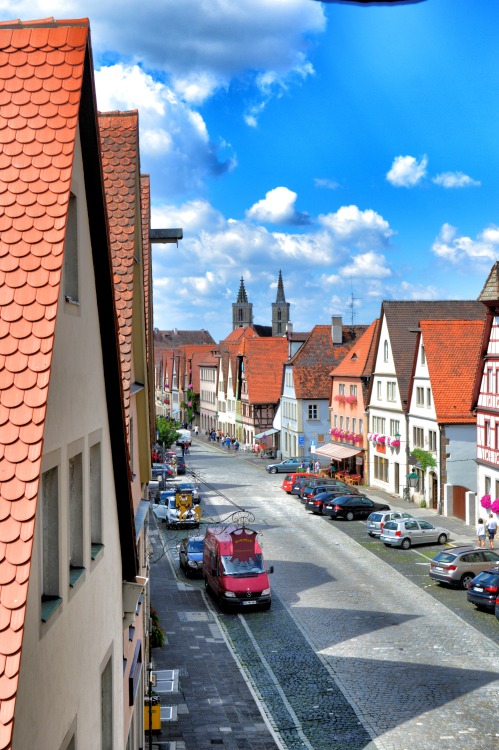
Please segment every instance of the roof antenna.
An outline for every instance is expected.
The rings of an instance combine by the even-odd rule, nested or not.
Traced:
[[[349,301],[346,306],[349,307],[351,312],[350,314],[351,320],[351,329],[352,335],[354,332],[354,322],[356,314],[355,303],[361,299],[356,297],[355,297],[353,292],[353,288],[352,279],[351,280],[351,292]]]

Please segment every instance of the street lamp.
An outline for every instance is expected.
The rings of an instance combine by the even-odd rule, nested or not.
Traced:
[[[415,489],[418,485],[419,479],[419,475],[415,472],[411,472],[406,477],[408,485],[410,488]]]

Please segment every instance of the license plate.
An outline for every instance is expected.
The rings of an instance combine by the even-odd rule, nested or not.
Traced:
[[[254,605],[256,604],[256,601],[252,600],[248,601],[243,601],[242,604],[243,606]]]
[[[477,592],[483,592],[484,589],[480,587],[476,587],[473,589]]]
[[[433,568],[437,571],[443,571],[443,568],[441,567],[435,566],[435,568]]]
[[[375,527],[375,523],[371,522],[369,523],[369,527],[373,528]]]

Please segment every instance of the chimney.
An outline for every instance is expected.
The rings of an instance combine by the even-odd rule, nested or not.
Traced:
[[[293,325],[291,321],[288,321],[287,325],[286,326],[286,330],[287,334],[292,334],[293,332]]]
[[[331,321],[331,325],[332,341],[334,345],[340,345],[343,343],[342,322],[342,316],[332,316]]]

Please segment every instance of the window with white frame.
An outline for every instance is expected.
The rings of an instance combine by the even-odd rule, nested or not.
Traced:
[[[359,418],[358,430],[359,434],[362,434],[363,432],[363,419],[361,418]]]
[[[356,430],[356,419],[354,416],[352,419],[352,430],[355,434]]]
[[[350,396],[352,396],[356,397],[357,395],[357,385],[353,384],[351,384],[350,387]]]
[[[346,419],[345,428],[348,432],[350,428],[350,417],[347,416]]]
[[[343,429],[344,425],[344,418],[341,414],[340,416],[340,426],[339,424],[340,429]]]
[[[413,429],[413,441],[414,447],[424,448],[424,429],[419,427],[414,426]]]
[[[114,750],[113,726],[114,722],[113,717],[113,690],[112,667],[112,657],[110,657],[105,666],[101,676],[101,746],[102,750]]]
[[[308,407],[308,419],[311,420],[317,420],[318,418],[318,409],[317,404],[309,404]]]
[[[487,368],[487,393],[491,394],[492,393],[494,392],[494,386],[493,369],[491,368]]]
[[[489,420],[484,421],[485,435],[485,446],[488,447],[493,447],[492,442],[492,433],[491,424]]]
[[[387,401],[395,402],[396,398],[396,382],[394,381],[388,381],[387,384]]]
[[[384,417],[380,417],[374,416],[372,422],[373,427],[372,432],[379,434],[385,434],[386,419]]]
[[[491,492],[491,480],[490,476],[485,476],[484,480],[485,488],[485,493],[483,494],[490,494]]]
[[[432,403],[431,388],[427,388],[426,391],[426,404],[427,408],[431,408]]]
[[[344,383],[340,383],[338,386],[338,391],[339,395],[345,395],[345,385]]]
[[[389,350],[388,341],[386,340],[384,341],[383,350],[383,360],[385,363],[388,362],[389,354]]]
[[[416,402],[417,406],[424,406],[424,388],[422,387],[417,387],[416,390]]]
[[[382,400],[382,383],[379,379],[377,382],[377,400]]]
[[[385,458],[375,455],[374,458],[374,475],[376,479],[381,481],[385,483],[389,483],[389,461]]]
[[[338,415],[336,414],[334,414],[334,423],[333,425],[336,429],[338,425]]]
[[[423,365],[427,364],[426,363],[426,358],[425,349],[423,345],[421,345],[420,354],[420,363]]]
[[[400,421],[398,420],[391,419],[390,422],[390,436],[394,437],[396,434],[400,435]]]
[[[433,430],[429,430],[428,436],[429,442],[429,446],[428,444],[429,451],[434,452],[438,451],[437,450],[437,432]]]

